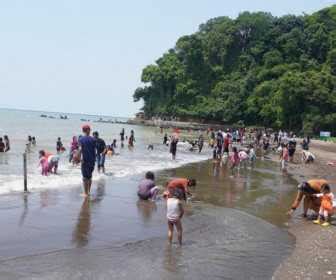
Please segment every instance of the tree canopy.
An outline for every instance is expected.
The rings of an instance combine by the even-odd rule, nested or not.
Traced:
[[[277,128],[284,128],[297,131],[316,132],[320,130],[329,130],[336,133],[336,4],[311,15],[275,17],[268,13],[260,12],[255,13],[243,12],[235,19],[224,17],[213,18],[201,25],[196,33],[178,38],[176,45],[151,65],[143,69],[141,79],[144,85],[135,90],[134,101],[144,100],[143,111],[147,117],[158,116],[166,116],[197,120],[214,121],[231,124],[258,125]]]

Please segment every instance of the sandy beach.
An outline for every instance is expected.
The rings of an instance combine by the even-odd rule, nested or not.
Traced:
[[[295,249],[289,258],[283,262],[274,274],[274,279],[335,279],[336,275],[336,260],[334,255],[336,248],[335,244],[336,232],[335,224],[328,228],[324,228],[314,225],[311,220],[307,220],[300,217],[301,210],[298,209],[293,218],[289,223],[289,232],[296,237]],[[298,157],[294,160],[298,163],[290,164],[288,171],[298,182],[314,178],[323,178],[329,180],[335,193],[335,189],[336,175],[335,176],[336,167],[327,165],[330,160],[336,160],[336,144],[320,141],[313,141],[310,149],[317,157],[315,164],[301,164]]]

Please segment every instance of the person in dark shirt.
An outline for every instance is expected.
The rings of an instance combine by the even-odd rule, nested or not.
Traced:
[[[5,150],[5,152],[8,152],[10,149],[10,144],[9,137],[6,135],[4,135]]]
[[[172,155],[172,159],[174,160],[176,159],[177,145],[179,140],[177,136],[173,136],[171,137],[170,148],[170,152]]]
[[[131,130],[131,134],[128,140],[128,144],[130,148],[133,148],[134,146],[135,139],[134,132],[135,131]]]
[[[92,174],[94,170],[96,158],[96,139],[90,136],[91,129],[89,125],[83,125],[82,130],[84,135],[79,139],[81,159],[81,170],[83,178],[83,180],[84,196],[88,196],[90,193],[90,191],[92,183]]]
[[[4,138],[0,137],[0,152],[5,152],[5,142],[4,144],[3,139]]]
[[[96,156],[98,171],[99,172],[103,171],[101,172],[105,173],[105,156],[107,152],[107,149],[105,141],[103,139],[99,138],[99,134],[98,132],[94,132],[93,135],[96,141],[96,152],[97,152]]]
[[[168,141],[168,136],[166,132],[163,139],[163,144],[166,145],[167,145]]]
[[[63,145],[63,144],[60,137],[58,137],[56,144],[56,149],[57,153],[60,153],[62,151]]]
[[[120,134],[121,146],[122,147],[124,147],[125,133],[125,131],[123,127],[122,130]]]

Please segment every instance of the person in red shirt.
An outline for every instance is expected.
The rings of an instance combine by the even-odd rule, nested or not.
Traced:
[[[164,193],[164,197],[169,197],[170,190],[177,188],[179,188],[183,190],[184,198],[185,201],[186,199],[186,195],[188,194],[190,195],[189,187],[197,186],[196,185],[196,180],[191,178],[174,178],[167,182],[166,186],[167,190]]]

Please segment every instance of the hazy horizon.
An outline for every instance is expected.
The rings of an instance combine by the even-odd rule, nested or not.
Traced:
[[[134,115],[141,107],[141,103],[134,103],[132,96],[135,89],[141,85],[140,78],[142,69],[147,65],[153,63],[165,52],[174,46],[178,38],[196,32],[199,25],[214,17],[227,16],[234,18],[244,11],[261,11],[270,12],[276,16],[291,14],[311,13],[336,3],[336,1],[321,0],[308,2],[303,0],[274,2],[263,0],[250,1],[246,0],[229,1],[211,0],[198,3],[188,0],[181,2],[174,0],[168,3],[151,0],[144,0],[140,2],[99,0],[94,2],[86,0],[60,1],[54,2],[35,0],[27,2],[18,0],[2,3],[0,11],[0,33],[2,37],[2,43],[0,47],[0,89],[1,95],[0,108],[53,112],[61,112],[83,114],[129,117]]]

